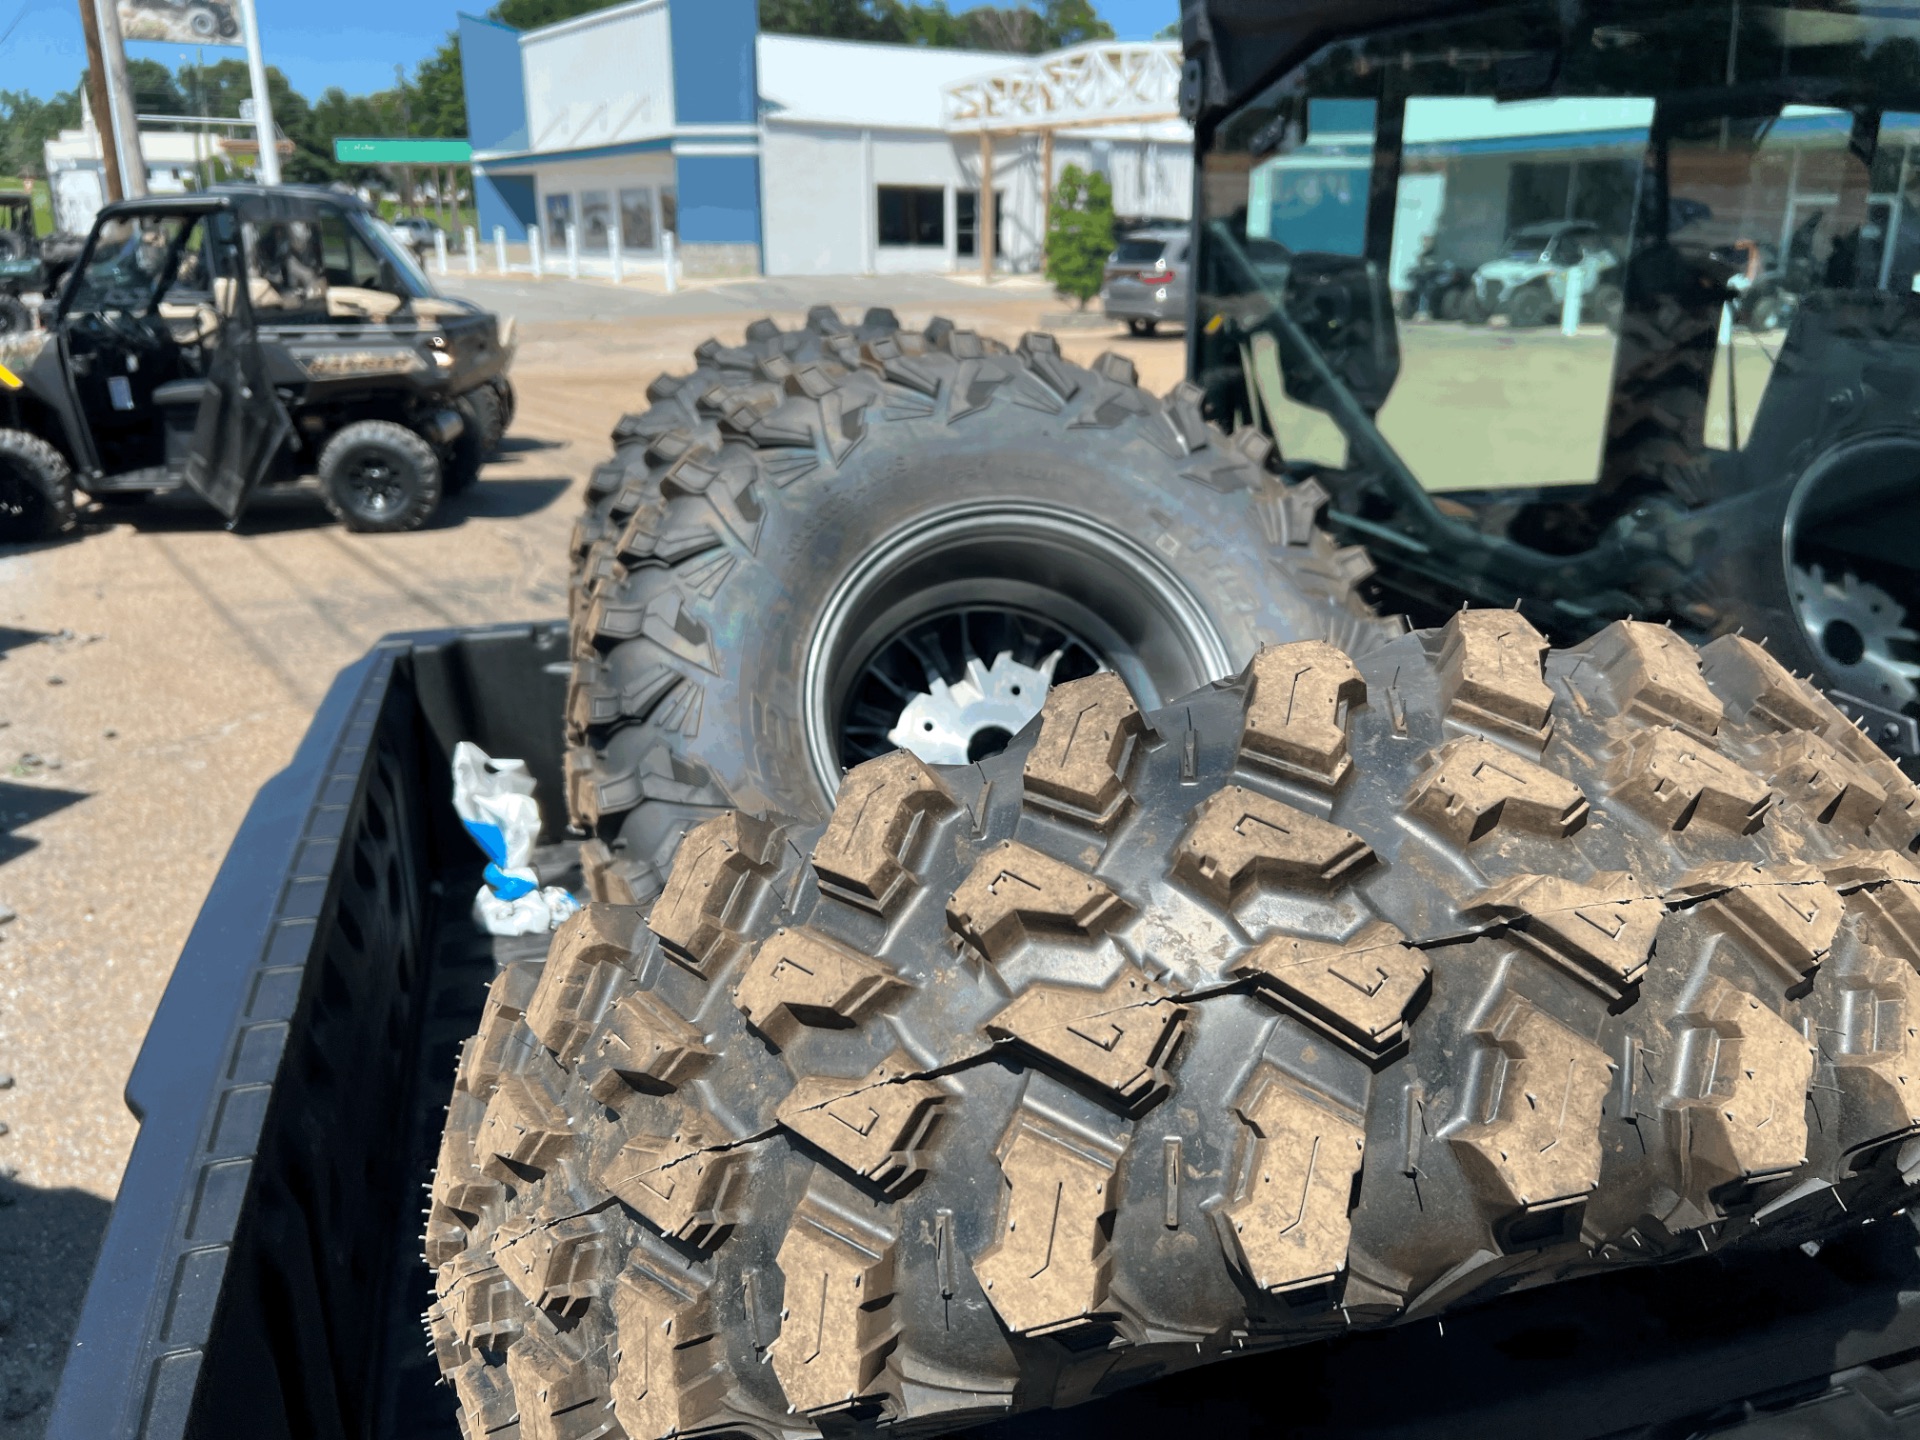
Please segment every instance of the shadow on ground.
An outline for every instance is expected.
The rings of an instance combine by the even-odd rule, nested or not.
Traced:
[[[18,830],[88,797],[89,793],[46,785],[23,784],[10,780],[0,780],[0,864],[4,864],[35,848],[41,842],[17,834]],[[16,759],[9,763],[18,766],[21,762]]]
[[[427,529],[452,529],[474,518],[518,518],[548,507],[566,491],[571,481],[563,477],[505,477],[490,473],[468,492],[446,498]],[[98,532],[121,524],[149,534],[202,533],[228,528],[222,517],[196,495],[182,491],[152,497],[139,504],[95,505],[81,515],[82,531]],[[263,535],[339,526],[327,507],[317,482],[309,480],[264,490],[252,497],[234,531],[242,535]],[[558,448],[560,443],[536,440],[508,446],[522,452]]]
[[[0,1440],[39,1440],[46,1426],[54,1394],[111,1207],[107,1200],[75,1189],[43,1190],[0,1178]]]

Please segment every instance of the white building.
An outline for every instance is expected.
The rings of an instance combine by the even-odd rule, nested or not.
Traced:
[[[1044,205],[1041,164],[1049,152],[1056,175],[1070,162],[1108,174],[1121,216],[1185,219],[1191,200],[1190,130],[1170,115],[1177,46],[1090,46],[1039,58],[758,34],[754,0],[637,0],[527,33],[462,15],[460,33],[482,231],[519,243],[536,231],[550,252],[564,246],[569,224],[582,255],[602,256],[614,242],[641,263],[660,254],[661,235],[672,230],[690,273],[905,273],[979,268],[976,233],[983,119],[992,127],[999,266],[1027,272],[1041,265]],[[1153,105],[1110,103],[1086,103],[1085,77],[1114,79],[1122,51],[1159,84]],[[955,99],[971,85],[979,91],[1075,102],[1045,113],[972,113]],[[1054,72],[1079,78],[1078,86],[1047,84]]]

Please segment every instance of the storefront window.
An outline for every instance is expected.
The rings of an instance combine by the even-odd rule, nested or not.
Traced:
[[[590,190],[580,192],[580,244],[593,251],[605,251],[608,247],[612,223],[611,193],[606,190]]]
[[[945,190],[939,187],[880,186],[878,190],[878,241],[883,246],[939,248],[945,245]]]
[[[651,250],[657,247],[654,225],[653,192],[650,187],[623,188],[619,193],[621,232],[623,248],[630,250]]]
[[[545,197],[546,215],[546,241],[550,249],[559,249],[565,246],[567,229],[573,218],[573,196],[569,193],[549,194]]]

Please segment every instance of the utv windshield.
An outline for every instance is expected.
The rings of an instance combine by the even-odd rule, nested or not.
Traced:
[[[1403,604],[1464,589],[1481,604],[1542,595],[1571,630],[1620,614],[1687,616],[1690,561],[1748,492],[1792,488],[1785,556],[1802,622],[1831,655],[1852,654],[1851,685],[1898,710],[1920,714],[1920,296],[1920,12],[1903,6],[1523,2],[1342,41],[1312,53],[1201,137],[1193,372],[1221,424],[1257,424],[1276,439],[1286,473],[1322,481],[1336,530],[1392,563]],[[1870,465],[1845,458],[1868,434],[1905,437]]]

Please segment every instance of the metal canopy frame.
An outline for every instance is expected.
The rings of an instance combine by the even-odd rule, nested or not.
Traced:
[[[993,136],[1038,133],[1042,140],[1042,191],[1051,192],[1053,139],[1058,130],[1159,122],[1180,118],[1178,98],[1183,56],[1178,43],[1093,41],[1051,53],[944,87],[942,95],[943,126],[951,136],[977,135],[980,147],[980,175],[976,227],[983,283],[992,281],[997,220],[993,189]]]

